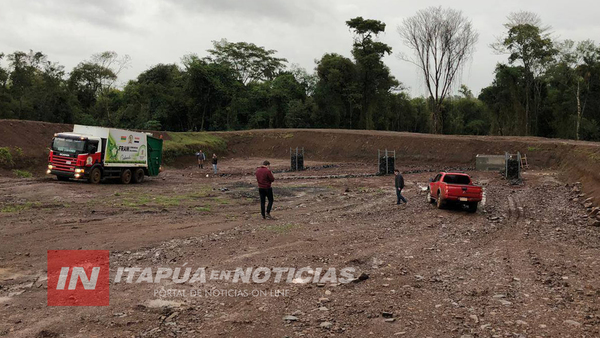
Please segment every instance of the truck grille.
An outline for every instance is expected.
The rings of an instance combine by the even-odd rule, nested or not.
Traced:
[[[74,171],[76,164],[77,160],[78,159],[69,157],[53,155],[52,158],[52,163],[53,169],[57,170],[70,172],[74,172]]]

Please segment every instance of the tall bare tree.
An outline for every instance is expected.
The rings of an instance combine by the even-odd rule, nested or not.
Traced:
[[[433,133],[443,133],[443,104],[453,86],[459,78],[463,68],[472,55],[479,36],[472,26],[471,21],[464,16],[461,11],[439,7],[431,7],[426,9],[418,11],[415,16],[405,19],[398,28],[398,32],[408,47],[413,50],[414,56],[410,57],[405,54],[400,55],[400,59],[413,63],[422,71],[432,106],[432,113],[431,120]]]

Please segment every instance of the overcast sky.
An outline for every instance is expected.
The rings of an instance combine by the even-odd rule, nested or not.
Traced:
[[[424,87],[415,66],[397,59],[398,51],[409,52],[398,35],[397,28],[404,18],[414,15],[416,11],[431,6],[448,6],[461,11],[471,20],[480,37],[473,60],[467,67],[461,81],[477,94],[481,88],[491,83],[496,62],[507,60],[505,56],[495,55],[488,46],[503,30],[503,25],[509,12],[525,10],[537,13],[546,25],[551,25],[557,38],[577,40],[594,39],[600,36],[600,6],[597,1],[587,0],[558,1],[554,0],[506,0],[502,1],[462,0],[448,1],[360,0],[59,0],[0,0],[0,52],[27,51],[31,49],[45,53],[50,60],[64,65],[68,71],[95,53],[111,50],[121,55],[128,54],[132,59],[132,66],[122,73],[120,78],[122,82],[136,77],[141,72],[158,63],[179,63],[183,55],[193,53],[203,56],[212,45],[211,41],[225,38],[232,42],[245,41],[279,51],[278,56],[287,58],[290,64],[295,63],[312,72],[315,66],[314,60],[326,53],[334,52],[350,57],[352,37],[344,21],[357,16],[380,20],[387,24],[386,32],[379,39],[392,47],[395,54],[384,59],[394,76],[410,88],[411,96],[424,94]]]

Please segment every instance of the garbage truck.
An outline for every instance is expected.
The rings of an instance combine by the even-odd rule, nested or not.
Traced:
[[[72,132],[66,132],[56,133],[52,141],[48,161],[47,174],[56,176],[58,180],[65,181],[70,179],[85,180],[97,185],[105,178],[119,179],[123,184],[136,183],[141,183],[146,176],[157,176],[161,170],[163,139],[152,137],[152,134],[112,128],[78,125],[74,125]]]

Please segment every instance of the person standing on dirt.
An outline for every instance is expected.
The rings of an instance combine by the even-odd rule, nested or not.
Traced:
[[[275,180],[273,175],[270,169],[270,161],[264,161],[262,166],[258,167],[255,174],[257,179],[259,190],[260,199],[261,207],[261,214],[264,219],[272,219],[270,212],[272,208],[273,202],[273,192],[271,187],[271,183]],[[267,198],[269,202],[265,213],[265,204]]]
[[[401,193],[404,187],[404,181],[403,177],[400,173],[398,169],[394,170],[395,178],[395,187],[397,198],[397,205],[401,204],[401,200],[402,201],[406,204],[407,204],[407,200],[403,197]]]
[[[218,170],[217,168],[217,164],[218,160],[217,155],[213,153],[212,159],[212,163],[214,174],[215,175],[217,175]]]
[[[198,150],[200,151],[196,154],[198,162],[198,165],[200,169],[203,169],[203,165],[205,160],[206,160],[206,157],[202,150]]]

